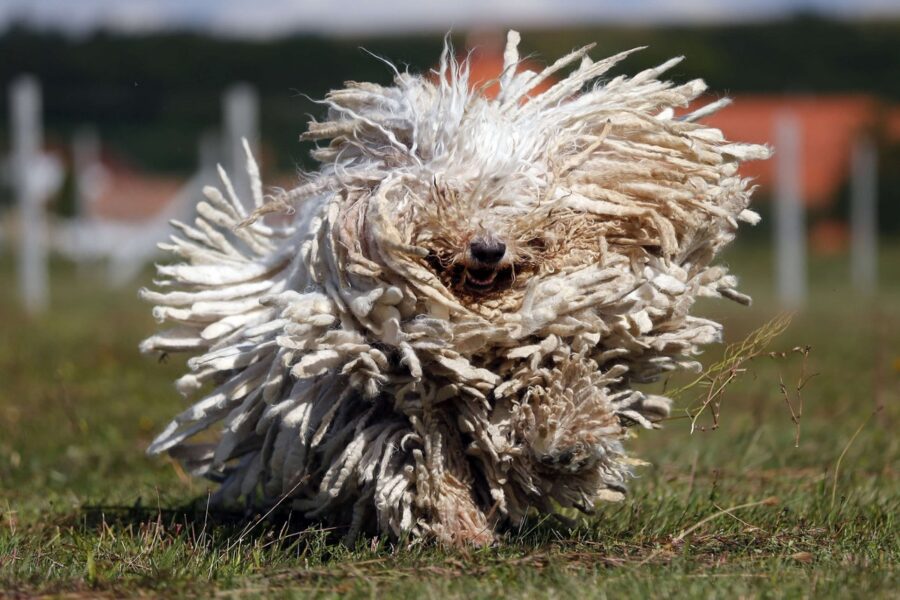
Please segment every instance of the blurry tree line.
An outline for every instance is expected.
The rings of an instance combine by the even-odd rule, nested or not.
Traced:
[[[309,166],[308,147],[297,140],[310,116],[320,116],[324,109],[313,101],[346,80],[391,81],[391,69],[368,52],[389,59],[400,68],[418,72],[433,67],[443,45],[442,35],[365,38],[329,38],[301,35],[268,40],[243,40],[205,36],[191,32],[130,35],[101,32],[77,39],[58,33],[13,27],[0,36],[0,111],[0,148],[7,146],[7,84],[20,73],[34,73],[43,84],[47,139],[65,145],[73,131],[87,123],[98,128],[106,147],[143,168],[176,173],[190,172],[196,164],[198,137],[221,124],[221,93],[238,80],[251,83],[260,93],[262,135],[269,153],[263,159],[269,170]],[[900,102],[900,22],[840,22],[807,15],[783,21],[711,26],[603,27],[523,32],[522,50],[540,60],[553,59],[579,45],[596,41],[595,58],[636,46],[649,47],[625,61],[621,71],[634,72],[683,53],[687,59],[669,73],[673,81],[702,76],[716,93],[861,92]],[[465,47],[464,33],[452,36],[457,49]]]

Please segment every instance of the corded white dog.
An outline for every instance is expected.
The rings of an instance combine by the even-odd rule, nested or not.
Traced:
[[[193,351],[189,372],[176,383],[183,395],[205,394],[166,428],[148,451],[170,453],[194,473],[222,482],[216,500],[271,505],[278,502],[346,532],[420,536],[452,543],[489,543],[503,525],[519,523],[531,509],[548,513],[562,506],[589,510],[597,501],[621,498],[631,468],[621,442],[631,424],[649,428],[669,410],[669,399],[632,389],[671,370],[696,368],[698,346],[720,340],[720,325],[688,314],[697,296],[721,296],[747,302],[723,267],[710,264],[743,221],[754,223],[747,182],[738,175],[739,161],[768,157],[766,147],[731,142],[697,120],[727,104],[718,100],[689,115],[675,118],[672,108],[686,106],[706,89],[701,80],[676,85],[656,79],[679,58],[629,78],[598,79],[630,52],[594,62],[583,47],[538,73],[517,70],[519,34],[510,32],[496,99],[470,89],[466,62],[456,63],[447,47],[434,78],[397,73],[392,87],[355,82],[326,96],[327,120],[310,124],[305,139],[330,141],[313,152],[321,166],[293,189],[265,198],[255,162],[248,157],[254,206],[245,206],[222,171],[223,190],[207,188],[194,225],[176,224],[181,234],[164,246],[184,262],[159,267],[158,291],[143,291],[159,320],[173,327],[143,342],[144,352]],[[293,213],[290,225],[274,226],[256,218],[279,207]],[[529,93],[553,75],[561,79],[539,95]]]

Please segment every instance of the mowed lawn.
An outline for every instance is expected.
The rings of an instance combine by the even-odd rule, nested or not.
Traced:
[[[168,460],[145,457],[144,447],[183,405],[170,383],[183,368],[183,357],[172,356],[164,363],[137,353],[137,342],[156,328],[147,307],[136,299],[137,286],[111,292],[98,272],[54,263],[51,311],[31,319],[18,306],[10,253],[0,254],[0,595],[132,596],[293,595],[468,598],[506,596],[563,597],[679,596],[894,597],[900,587],[900,480],[900,244],[882,248],[880,298],[873,302],[850,292],[847,258],[816,258],[811,266],[810,302],[771,350],[810,346],[806,374],[815,374],[803,388],[799,435],[779,383],[783,380],[796,415],[802,353],[789,351],[784,358],[758,357],[722,397],[717,428],[704,413],[693,436],[684,413],[704,390],[685,395],[663,431],[642,433],[629,443],[637,455],[653,463],[638,470],[626,502],[598,506],[596,514],[567,529],[555,521],[536,518],[493,547],[454,550],[366,540],[351,548],[334,543],[333,532],[304,528],[282,514],[262,520],[204,510],[208,485],[190,478]],[[724,320],[728,341],[737,341],[779,313],[771,289],[771,257],[764,247],[750,244],[725,256],[756,300],[749,310],[724,301],[700,303],[699,313]],[[713,363],[723,348],[710,348],[702,360]]]

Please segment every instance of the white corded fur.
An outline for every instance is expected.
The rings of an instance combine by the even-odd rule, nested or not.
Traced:
[[[470,90],[467,63],[456,64],[448,47],[433,78],[397,73],[392,87],[355,82],[326,96],[327,120],[311,123],[305,138],[331,141],[314,152],[322,167],[267,204],[256,164],[247,152],[254,204],[246,207],[222,170],[223,191],[207,187],[194,225],[174,224],[181,234],[164,246],[184,262],[159,266],[158,290],[142,292],[159,320],[173,327],[143,342],[145,352],[187,351],[196,354],[177,386],[184,395],[204,394],[156,438],[148,452],[167,452],[199,473],[222,483],[216,499],[266,504],[285,501],[308,517],[344,528],[350,537],[362,532],[430,537],[449,542],[488,542],[500,525],[520,522],[530,509],[548,512],[564,506],[589,510],[598,499],[620,499],[630,467],[620,442],[630,424],[649,428],[668,412],[670,401],[632,388],[675,369],[697,368],[698,346],[720,340],[720,324],[688,315],[696,296],[724,296],[745,302],[725,268],[709,265],[718,251],[733,238],[739,222],[759,219],[747,208],[750,191],[737,172],[739,161],[768,157],[766,147],[731,142],[695,120],[727,104],[720,101],[678,119],[672,114],[705,91],[699,79],[678,86],[656,79],[679,58],[629,78],[598,79],[629,52],[594,63],[582,47],[538,73],[517,70],[519,34],[510,31],[497,99]],[[505,283],[481,295],[465,287],[469,242],[480,235],[505,242]],[[285,205],[294,211],[290,225],[271,226],[253,217]],[[529,96],[549,76],[560,77],[546,92]]]

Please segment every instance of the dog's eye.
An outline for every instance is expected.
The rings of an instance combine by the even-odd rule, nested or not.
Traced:
[[[519,246],[526,250],[533,255],[538,255],[544,253],[547,249],[549,244],[543,236],[537,236],[526,240]]]
[[[429,267],[436,273],[442,273],[446,270],[448,266],[447,261],[443,260],[434,252],[429,252],[425,258],[425,262],[427,262]]]
[[[542,237],[537,237],[528,241],[527,245],[531,248],[537,250],[541,251],[545,249],[547,245],[546,240]]]

